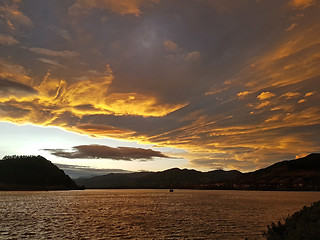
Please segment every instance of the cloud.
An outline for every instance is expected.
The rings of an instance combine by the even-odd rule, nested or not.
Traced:
[[[298,101],[298,103],[302,103],[308,101],[306,99],[302,99]]]
[[[48,63],[47,64],[62,68],[65,68],[65,66],[61,64],[57,61],[52,59],[44,58],[38,58],[39,61],[44,63]]]
[[[20,122],[17,120],[22,119],[29,114],[30,114],[30,110],[14,106],[7,103],[1,103],[0,101],[0,119],[3,121],[9,121]]]
[[[73,51],[66,50],[62,51],[58,51],[49,49],[41,48],[29,48],[30,51],[39,54],[54,57],[61,57],[66,58],[73,57],[78,55],[79,54]]]
[[[294,28],[298,26],[298,24],[294,23],[293,22],[290,26],[290,27],[287,28],[286,31],[290,31],[294,29]]]
[[[50,25],[47,27],[59,35],[64,39],[69,41],[73,41],[72,40],[70,33],[67,30],[59,28],[53,25]]]
[[[314,90],[313,92],[309,92],[305,94],[305,97],[309,97],[315,94],[316,92]]]
[[[315,4],[317,2],[314,0],[291,0],[289,4],[292,7],[296,9],[303,9],[311,6]]]
[[[0,93],[1,97],[0,98],[12,96],[19,97],[38,94],[37,93],[37,91],[33,88],[29,86],[24,84],[0,77]]]
[[[253,92],[248,91],[245,91],[237,93],[237,96],[241,99],[252,93]]]
[[[124,15],[131,14],[137,17],[141,15],[142,11],[140,9],[142,6],[147,4],[154,3],[158,2],[158,0],[120,0],[122,1],[114,0],[77,0],[75,4],[74,4],[70,7],[69,12],[70,14],[75,15],[87,13],[93,9],[95,8],[105,10],[111,10],[111,11],[120,15]]]
[[[175,52],[179,50],[179,46],[174,42],[171,40],[166,39],[166,40],[163,41],[163,45],[166,51],[173,52]]]
[[[283,97],[288,100],[289,99],[296,98],[300,96],[300,93],[296,92],[288,92],[282,95],[280,96]]]
[[[195,61],[199,59],[201,55],[202,54],[198,51],[192,51],[194,52],[189,52],[186,57],[185,59],[188,61]]]
[[[74,159],[78,159],[85,158],[83,159],[93,158],[102,159],[123,160],[129,161],[136,160],[151,160],[155,157],[163,158],[167,158],[169,157],[158,151],[155,151],[151,149],[147,149],[127,147],[119,147],[115,148],[103,145],[82,145],[73,147],[74,152],[70,152],[63,149],[42,149],[48,151],[52,154],[59,157],[66,158]]]
[[[166,58],[172,60],[181,61],[187,61],[192,62],[197,60],[201,57],[201,53],[198,51],[193,51],[189,52],[180,47],[179,46],[177,43],[169,39],[165,39],[163,42],[163,46],[165,50],[172,54],[167,55]]]
[[[106,125],[90,124],[80,124],[82,125],[78,125],[73,128],[74,131],[78,131],[84,134],[95,136],[104,136],[115,137],[120,135],[125,136],[129,136],[135,133],[135,132],[131,130],[118,128],[111,126]]]
[[[263,92],[257,96],[258,99],[262,101],[263,100],[271,98],[275,96],[275,94],[270,92]]]
[[[18,41],[11,36],[9,35],[0,34],[0,45],[14,45],[19,43]]]
[[[3,79],[14,79],[15,82],[18,82],[27,85],[31,86],[33,81],[31,77],[29,76],[27,71],[23,66],[16,64],[0,59],[0,77]]]
[[[21,26],[26,27],[30,27],[34,26],[32,20],[21,11],[20,11],[18,2],[16,1],[6,1],[6,5],[5,3],[4,6],[0,6],[0,10],[1,16],[4,20],[4,21],[10,30],[15,30]]]

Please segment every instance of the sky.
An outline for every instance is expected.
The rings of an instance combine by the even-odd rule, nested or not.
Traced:
[[[157,171],[175,167],[196,169],[206,171],[217,169],[250,171],[264,167],[281,160],[292,159],[320,151],[320,0],[94,0],[45,1],[29,0],[1,0],[0,8],[0,158],[6,155],[19,154],[42,155],[56,164],[81,168],[105,169],[109,171]]]

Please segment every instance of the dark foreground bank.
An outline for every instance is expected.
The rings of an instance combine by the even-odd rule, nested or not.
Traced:
[[[302,239],[311,240],[316,240],[320,239],[320,201],[314,203],[309,207],[303,207],[303,209],[286,218],[284,223],[278,222],[276,225],[274,222],[268,226],[268,230],[264,233],[264,237],[269,240],[298,240]]]

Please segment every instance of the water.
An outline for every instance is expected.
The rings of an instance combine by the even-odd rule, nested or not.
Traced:
[[[272,221],[282,220],[288,215],[315,201],[320,200],[320,192],[270,192],[248,191],[225,191],[175,190],[174,194],[166,190],[86,190],[84,191],[31,192],[0,192],[0,239],[245,239],[262,239],[261,234]]]

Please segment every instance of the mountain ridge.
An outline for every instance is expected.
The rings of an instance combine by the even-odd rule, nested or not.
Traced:
[[[182,169],[174,168],[163,171],[155,172],[116,173],[88,178],[83,178],[75,179],[75,182],[88,188],[171,188],[171,174],[174,188],[207,189],[224,189],[247,190],[313,190],[317,191],[320,190],[320,153],[313,153],[304,157],[292,160],[286,160],[275,163],[267,167],[248,173],[242,173],[236,170],[227,171],[221,170],[215,170],[207,172],[202,172],[192,169]]]

